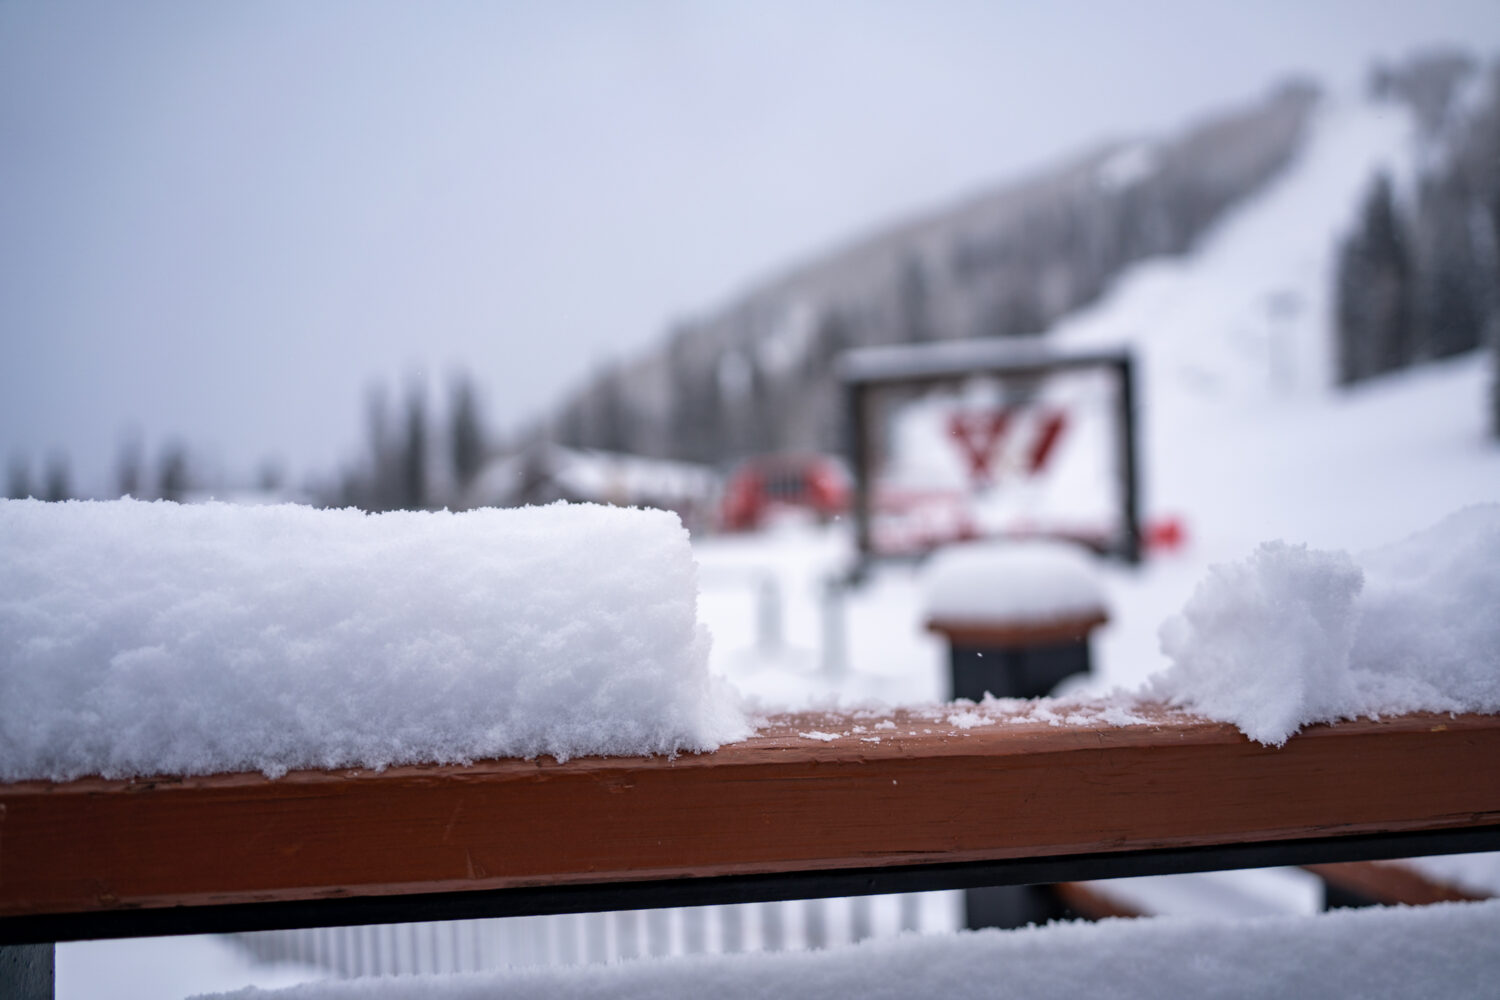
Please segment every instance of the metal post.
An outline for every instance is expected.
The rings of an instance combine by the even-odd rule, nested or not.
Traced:
[[[837,576],[825,580],[823,586],[822,615],[822,661],[824,674],[832,678],[841,676],[846,672],[847,660],[845,618],[845,585]]]
[[[53,1000],[55,987],[55,945],[48,943],[0,946],[0,995],[11,1000]]]
[[[855,572],[859,576],[873,554],[872,497],[874,487],[871,454],[873,428],[866,426],[868,411],[867,393],[872,390],[858,382],[850,382],[846,390],[846,417],[850,464],[854,482],[854,514],[857,561]]]
[[[1128,564],[1138,565],[1142,558],[1142,538],[1139,487],[1138,449],[1134,379],[1134,365],[1128,354],[1119,361],[1119,409],[1118,432],[1121,438],[1119,451],[1122,457],[1121,482],[1124,525],[1123,556]]]
[[[782,604],[780,583],[774,573],[766,572],[760,578],[757,585],[757,648],[764,655],[779,653],[783,647]]]

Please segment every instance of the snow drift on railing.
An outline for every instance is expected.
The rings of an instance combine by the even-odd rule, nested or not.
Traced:
[[[1243,563],[1213,567],[1182,611],[1161,626],[1162,649],[1174,663],[1147,688],[1152,694],[1215,719],[1233,723],[1258,742],[1279,745],[1305,724],[1418,711],[1500,713],[1500,503],[1469,507],[1403,542],[1354,558],[1343,552],[1324,552],[1278,542],[1265,543]]]
[[[381,767],[404,762],[465,762],[479,757],[665,753],[706,750],[748,733],[735,702],[707,673],[708,635],[696,619],[696,570],[686,533],[674,514],[584,505],[468,512],[364,514],[353,510],[146,503],[127,500],[107,502],[0,501],[0,780],[259,770],[273,776],[295,768]]]

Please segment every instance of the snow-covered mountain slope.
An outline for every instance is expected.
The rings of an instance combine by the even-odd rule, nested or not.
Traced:
[[[1300,148],[1318,93],[1310,84],[1288,83],[1241,107],[1229,108],[1170,134],[1102,145],[1033,175],[1008,179],[988,190],[868,233],[813,257],[680,324],[662,346],[599,375],[560,407],[549,433],[565,444],[718,463],[776,450],[832,450],[838,448],[842,393],[832,365],[839,352],[852,347],[1036,334],[1081,304],[1094,301],[1132,262],[1189,249],[1224,213],[1277,176]]]
[[[1147,262],[1130,269],[1103,300],[1054,326],[1051,337],[1070,344],[1132,342],[1147,360],[1146,398],[1153,411],[1192,401],[1226,402],[1226,397],[1255,401],[1321,394],[1331,383],[1333,263],[1338,240],[1354,225],[1357,206],[1378,171],[1407,177],[1418,150],[1413,121],[1398,106],[1327,97],[1314,114],[1313,125],[1292,164],[1278,178],[1229,213],[1191,253]]]
[[[1186,548],[1159,556],[1140,569],[1103,567],[1113,618],[1095,640],[1096,684],[1133,686],[1166,663],[1157,648],[1157,627],[1183,604],[1209,564],[1243,558],[1260,542],[1273,539],[1356,552],[1404,538],[1468,503],[1500,499],[1500,445],[1486,433],[1485,401],[1492,375],[1488,359],[1472,353],[1340,390],[1332,385],[1332,287],[1337,240],[1353,225],[1361,198],[1378,171],[1409,184],[1423,151],[1413,121],[1394,105],[1327,99],[1297,160],[1259,194],[1232,211],[1186,256],[1144,262],[1129,269],[1098,304],[1060,323],[1050,336],[1071,345],[1130,343],[1141,361],[1141,447],[1147,515],[1177,514],[1185,521]],[[848,672],[840,677],[818,673],[824,619],[817,612],[815,578],[843,558],[843,545],[781,534],[756,543],[745,540],[698,543],[699,559],[711,568],[760,566],[784,580],[786,646],[804,657],[756,656],[741,617],[752,604],[706,593],[703,613],[717,635],[715,665],[766,698],[799,701],[840,691],[849,697],[938,697],[944,692],[942,650],[920,632],[919,574],[894,570],[851,596],[845,614]],[[1062,477],[1058,489],[1093,489],[1098,479]],[[1081,498],[1054,496],[1064,508]]]
[[[1232,213],[1192,254],[1137,266],[1099,305],[1059,325],[1051,336],[1070,345],[1129,341],[1142,361],[1143,442],[1148,509],[1186,511],[1199,542],[1217,557],[1231,557],[1255,540],[1286,535],[1325,545],[1368,547],[1434,520],[1457,503],[1500,496],[1500,452],[1483,440],[1484,370],[1478,359],[1436,365],[1349,392],[1332,389],[1332,287],[1337,243],[1354,222],[1360,200],[1378,172],[1409,179],[1420,151],[1411,118],[1386,103],[1327,101],[1297,162],[1266,190]]]

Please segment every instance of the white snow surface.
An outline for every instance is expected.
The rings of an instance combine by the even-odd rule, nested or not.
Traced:
[[[1316,915],[1324,910],[1325,888],[1321,879],[1302,868],[1266,868],[1200,872],[1184,874],[1127,877],[1078,883],[1145,916],[1165,916],[1215,919],[1256,917],[1280,914]]]
[[[447,513],[364,513],[296,507],[185,506],[125,500],[105,502],[0,501],[0,781],[259,770],[274,777],[294,768],[373,767],[506,756],[669,753],[712,749],[749,731],[732,697],[707,671],[709,636],[696,619],[696,570],[687,535],[674,514],[586,505]]]
[[[1001,625],[1046,623],[1088,617],[1105,611],[1105,601],[1094,560],[1076,544],[1038,539],[1013,541],[980,541],[948,546],[934,555],[926,566],[925,609],[928,620]]]
[[[1313,916],[1280,916],[1236,921],[1168,918],[1059,924],[1013,930],[875,939],[854,946],[821,951],[643,960],[613,966],[510,970],[505,973],[359,980],[310,984],[268,993],[246,990],[223,998],[290,1000],[385,1000],[397,997],[442,1000],[629,998],[713,997],[719,1000],[777,997],[949,998],[1067,998],[1105,996],[1126,1000],[1169,996],[1259,998],[1307,997],[1372,999],[1420,996],[1489,997],[1500,980],[1500,901],[1411,908],[1344,910]]]
[[[169,1000],[207,992],[241,990],[251,985],[267,989],[282,988],[327,978],[327,969],[297,962],[261,963],[230,937],[210,935],[116,939],[57,943],[55,954],[55,1000]]]
[[[1500,503],[1471,506],[1405,541],[1359,557],[1279,542],[1264,543],[1244,562],[1212,567],[1181,613],[1161,625],[1162,650],[1174,664],[1148,683],[1150,693],[1215,719],[1232,722],[1253,739],[1278,746],[1305,724],[1415,711],[1500,713]]]

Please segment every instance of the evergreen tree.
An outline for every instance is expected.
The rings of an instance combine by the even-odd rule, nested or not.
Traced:
[[[120,454],[116,469],[118,495],[133,497],[139,499],[144,498],[144,462],[141,445],[139,438],[132,435],[122,443]]]
[[[72,494],[66,457],[60,454],[54,454],[48,460],[45,478],[44,499],[50,502],[58,502],[70,499]]]
[[[280,462],[271,458],[261,460],[256,475],[256,489],[265,494],[275,494],[280,492],[285,484],[286,478],[284,470]]]
[[[419,383],[414,381],[408,391],[407,404],[405,438],[400,460],[400,507],[410,510],[417,510],[426,508],[428,494],[427,465],[428,452],[427,441],[427,422],[425,393]]]
[[[356,476],[356,490],[360,497],[356,503],[364,509],[378,511],[397,509],[403,504],[401,448],[393,430],[389,394],[384,383],[374,383],[368,389],[366,395],[366,424],[370,450],[368,474],[361,483]]]
[[[629,452],[633,450],[634,415],[625,394],[624,369],[612,368],[596,376],[589,402],[592,418],[587,439],[587,446],[613,452]]]
[[[928,279],[920,256],[914,253],[907,257],[902,267],[897,286],[897,303],[899,336],[902,341],[910,343],[920,343],[935,339],[937,334],[931,316],[931,297],[928,285]]]
[[[1491,354],[1491,428],[1494,436],[1500,439],[1500,329],[1492,328],[1490,336]]]
[[[1418,224],[1421,235],[1417,274],[1417,329],[1420,340],[1419,357],[1442,358],[1479,347],[1491,308],[1491,279],[1476,243],[1479,227],[1485,223],[1482,208],[1467,190],[1463,178],[1451,172],[1434,179],[1423,189]]]
[[[552,434],[555,440],[560,444],[567,447],[584,447],[587,437],[586,419],[584,409],[587,396],[578,396],[566,403],[554,422]]]
[[[34,496],[29,473],[29,465],[25,458],[19,455],[13,455],[8,463],[7,484],[7,498],[12,499],[26,499]]]
[[[723,449],[721,429],[724,397],[720,374],[723,354],[709,352],[700,332],[690,327],[679,327],[670,337],[668,348],[668,367],[671,390],[668,457],[691,461],[710,462],[718,460]]]
[[[455,490],[461,496],[467,491],[480,471],[486,455],[485,437],[480,417],[477,396],[471,380],[467,374],[459,374],[450,385],[450,418],[449,441]]]
[[[1338,299],[1336,339],[1339,383],[1346,384],[1401,367],[1414,357],[1412,267],[1403,230],[1396,212],[1389,177],[1381,173],[1366,199],[1359,228],[1341,250],[1337,282]]]
[[[182,445],[174,442],[168,445],[161,458],[157,494],[162,499],[180,503],[190,488],[190,481],[187,455]]]

